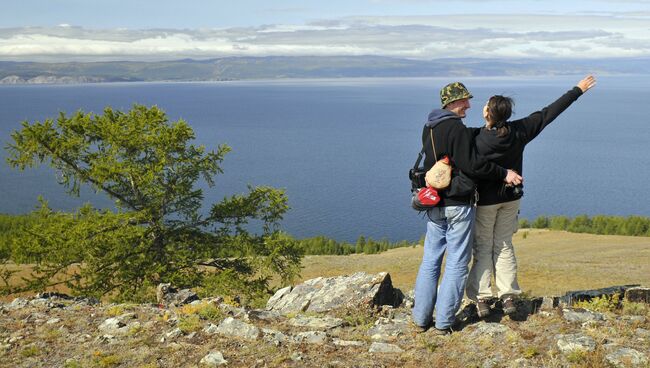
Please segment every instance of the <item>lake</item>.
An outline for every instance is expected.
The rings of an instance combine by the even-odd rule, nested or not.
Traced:
[[[410,208],[410,184],[406,174],[419,153],[422,126],[430,110],[439,105],[438,89],[457,78],[421,78],[417,79],[363,79],[252,81],[206,83],[129,83],[74,85],[32,85],[0,86],[0,139],[5,147],[9,143],[11,131],[20,128],[20,122],[57,118],[59,110],[71,113],[79,109],[100,113],[105,106],[127,111],[134,103],[158,106],[166,111],[171,121],[183,118],[195,129],[198,143],[214,149],[222,142],[232,147],[223,164],[224,173],[216,178],[217,186],[205,189],[206,203],[213,203],[228,195],[245,191],[247,185],[268,185],[286,189],[291,208],[282,224],[283,229],[298,238],[323,235],[342,241],[355,241],[359,235],[392,240],[418,240],[425,231],[426,220]],[[650,76],[598,76],[598,85],[582,97],[527,146],[524,162],[525,194],[520,216],[530,219],[543,215],[650,215],[650,194],[644,189],[650,181],[650,118],[645,110],[650,100]],[[111,201],[86,189],[78,199],[67,196],[50,169],[13,170],[5,163],[6,151],[2,149],[0,167],[0,213],[18,214],[35,209],[37,195],[43,195],[54,209],[71,210],[87,200],[99,207],[110,207]],[[564,77],[461,78],[474,96],[465,124],[469,126],[482,126],[481,109],[491,94],[504,94],[515,98],[515,119],[523,117],[549,104],[579,81],[583,76]]]

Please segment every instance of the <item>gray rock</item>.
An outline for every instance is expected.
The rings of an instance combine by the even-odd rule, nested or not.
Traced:
[[[509,368],[529,368],[537,367],[537,365],[531,365],[531,364],[527,359],[523,358],[518,358],[511,362],[506,366]]]
[[[290,357],[291,360],[295,362],[298,362],[303,360],[303,355],[299,352],[294,352]]]
[[[156,292],[157,300],[158,304],[173,306],[178,306],[190,303],[196,300],[199,300],[199,297],[193,292],[189,289],[183,289],[179,290],[175,288],[168,283],[162,283],[158,285]]]
[[[107,334],[96,337],[96,340],[101,343],[106,343],[110,344],[116,342],[116,337],[113,335]]]
[[[214,334],[216,334],[218,330],[218,326],[211,323],[209,323],[205,328],[204,326],[203,332],[204,332],[211,335]]]
[[[200,362],[198,363],[201,365],[205,365],[210,367],[214,367],[222,365],[226,365],[228,362],[223,356],[222,352],[216,351],[218,352],[211,352],[202,358]]]
[[[625,299],[632,302],[639,302],[643,303],[650,304],[650,288],[644,287],[633,287],[625,290]]]
[[[49,325],[54,324],[56,324],[62,321],[61,320],[60,318],[52,318],[48,320],[45,323]]]
[[[582,323],[592,321],[604,321],[605,319],[604,315],[601,313],[589,311],[590,310],[578,309],[574,310],[570,309],[563,309],[563,315],[564,319],[570,322],[575,322]]]
[[[557,345],[562,353],[567,354],[578,350],[583,351],[590,352],[595,350],[596,346],[596,342],[591,337],[581,334],[570,334],[566,335],[558,335]]]
[[[321,331],[309,331],[307,332],[299,333],[295,335],[293,340],[297,343],[318,344],[322,344],[326,343],[328,338],[326,333]]]
[[[280,300],[290,293],[292,289],[291,285],[286,287],[278,290],[275,293],[267,302],[266,308],[269,310],[272,310],[276,304],[280,302]]]
[[[636,350],[629,348],[620,348],[605,356],[606,361],[615,367],[645,367],[648,363],[648,357],[644,354]]]
[[[249,319],[249,315],[245,308],[237,307],[227,304],[224,303],[219,305],[219,309],[220,308],[222,312],[235,318],[247,320],[246,321],[250,320]]]
[[[336,338],[332,340],[332,343],[337,346],[341,346],[345,347],[352,346],[356,347],[365,345],[365,343],[361,341],[355,341],[343,340]]]
[[[312,317],[301,315],[296,316],[296,317],[289,320],[289,325],[297,327],[306,327],[311,329],[324,330],[330,329],[342,326],[345,322],[341,319],[328,316],[320,317]]]
[[[15,298],[9,305],[4,308],[8,310],[13,310],[20,309],[26,307],[29,303],[28,299],[18,297],[20,298]]]
[[[252,310],[248,312],[248,316],[250,320],[259,320],[268,321],[277,320],[282,318],[281,314],[275,311],[259,310]]]
[[[297,286],[289,291],[285,288],[278,291],[267,303],[267,309],[277,311],[284,314],[307,311],[314,312],[323,312],[346,307],[352,308],[365,307],[376,305],[389,305],[396,306],[401,303],[401,292],[393,288],[389,273],[384,272],[373,275],[361,272],[352,275],[326,278],[321,277],[309,280]]]
[[[216,333],[226,336],[235,337],[253,341],[257,339],[260,334],[260,330],[254,326],[238,320],[231,317],[228,317],[222,321],[216,329]]]
[[[367,335],[373,340],[378,341],[392,341],[396,340],[398,336],[404,335],[409,333],[410,329],[409,323],[407,321],[399,320],[395,320],[384,318],[379,318],[375,323],[375,325],[367,331]]]
[[[551,310],[558,306],[558,299],[560,298],[554,297],[547,297],[542,297],[542,301],[540,306],[540,310],[547,311]]]
[[[289,340],[287,336],[283,333],[279,331],[271,329],[263,328],[262,329],[263,337],[263,341],[270,343],[276,346],[280,346],[280,345],[285,343]]]
[[[112,317],[114,318],[108,318],[97,328],[101,331],[105,333],[114,333],[118,332],[121,328],[125,327],[126,325],[123,321],[116,317]]]
[[[400,353],[405,351],[399,347],[399,346],[391,344],[379,342],[373,342],[370,347],[369,350],[370,353]]]
[[[650,330],[649,330],[642,328],[637,328],[635,331],[635,335],[643,338],[647,338],[650,337]]]
[[[644,323],[646,319],[645,318],[644,316],[636,315],[622,315],[624,316],[620,316],[620,319],[624,321],[629,322],[634,324],[639,323]]]
[[[29,305],[37,307],[43,307],[51,309],[56,308],[64,308],[65,304],[45,298],[35,298],[35,299],[30,300]]]
[[[481,364],[481,368],[496,368],[502,366],[504,359],[503,355],[499,354],[496,355],[496,356],[485,359],[482,365]]]
[[[407,309],[412,309],[414,305],[414,289],[409,290],[404,296],[403,302],[403,306]]]
[[[165,334],[166,341],[167,340],[172,340],[184,334],[180,328],[176,328],[171,331]]]
[[[615,286],[597,289],[588,290],[572,291],[567,292],[564,296],[559,299],[559,303],[565,305],[572,305],[576,302],[581,301],[589,301],[593,298],[606,296],[611,297],[616,294],[623,296],[627,290],[631,288],[637,287],[640,285],[623,285],[621,286]]]
[[[470,335],[475,336],[488,335],[493,337],[511,331],[511,330],[508,326],[497,323],[487,322],[482,321],[472,326],[474,330]]]

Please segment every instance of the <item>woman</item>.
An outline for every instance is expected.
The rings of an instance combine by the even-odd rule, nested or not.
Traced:
[[[491,181],[480,181],[478,185],[479,199],[476,215],[473,254],[473,264],[469,275],[467,287],[467,296],[477,303],[477,310],[479,317],[486,317],[490,312],[490,302],[493,298],[491,279],[494,273],[498,296],[502,301],[504,315],[516,312],[513,297],[521,293],[516,274],[517,266],[511,237],[517,231],[520,198],[523,194],[523,186],[509,187],[502,183]],[[588,76],[554,102],[543,109],[532,114],[525,118],[513,121],[508,121],[512,113],[513,99],[498,95],[491,97],[483,108],[483,116],[486,123],[484,127],[473,129],[477,152],[502,167],[512,169],[522,174],[523,151],[526,145],[536,137],[539,133],[580,96],[595,85],[595,78]]]

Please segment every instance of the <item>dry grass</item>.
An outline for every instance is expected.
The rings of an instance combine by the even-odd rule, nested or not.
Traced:
[[[639,284],[650,286],[650,237],[637,237],[594,235],[531,229],[519,231],[514,238],[515,250],[519,267],[519,282],[523,290],[533,295],[559,295],[570,290],[589,289],[626,284]],[[307,256],[303,262],[302,280],[323,276],[333,276],[363,271],[374,272],[389,271],[394,285],[403,290],[410,290],[413,286],[422,255],[422,247],[393,249],[381,254],[373,255],[327,256]]]
[[[616,285],[635,284],[650,286],[650,237],[638,237],[580,234],[565,232],[534,229],[525,229],[518,232],[514,238],[515,250],[519,267],[519,283],[523,290],[532,295],[560,295],[570,290],[591,289]],[[375,255],[321,256],[306,256],[303,261],[303,268],[300,281],[321,276],[325,277],[349,274],[361,271],[373,273],[384,271],[389,272],[395,286],[405,291],[412,289],[422,255],[422,247],[418,247],[399,248]],[[29,267],[22,267],[14,279],[29,275]],[[18,295],[0,297],[0,301],[9,301]],[[63,292],[69,292],[63,285],[52,289]]]

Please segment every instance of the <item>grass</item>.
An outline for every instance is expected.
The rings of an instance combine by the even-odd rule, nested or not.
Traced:
[[[650,287],[650,237],[640,237],[584,234],[538,229],[524,229],[516,233],[513,241],[518,262],[518,275],[521,288],[531,295],[563,295],[566,291],[588,289],[627,284],[639,284]],[[306,256],[303,261],[303,268],[299,282],[321,276],[327,277],[349,274],[361,271],[372,273],[384,271],[389,272],[394,285],[404,291],[412,289],[423,251],[422,246],[391,249],[383,253],[370,255],[356,254],[345,256]],[[14,276],[16,280],[29,274],[30,268],[26,265]],[[0,296],[0,301],[10,301],[18,295]],[[56,291],[69,292],[65,287],[56,287]]]
[[[650,286],[650,237],[615,236],[583,234],[537,229],[526,229],[516,233],[513,241],[518,262],[518,274],[520,286],[531,295],[561,295],[570,290],[592,289],[616,285],[635,284]],[[394,249],[374,255],[322,256],[305,256],[300,281],[320,276],[337,276],[361,271],[373,273],[384,271],[389,272],[394,285],[404,291],[412,289],[421,259],[423,247]]]

